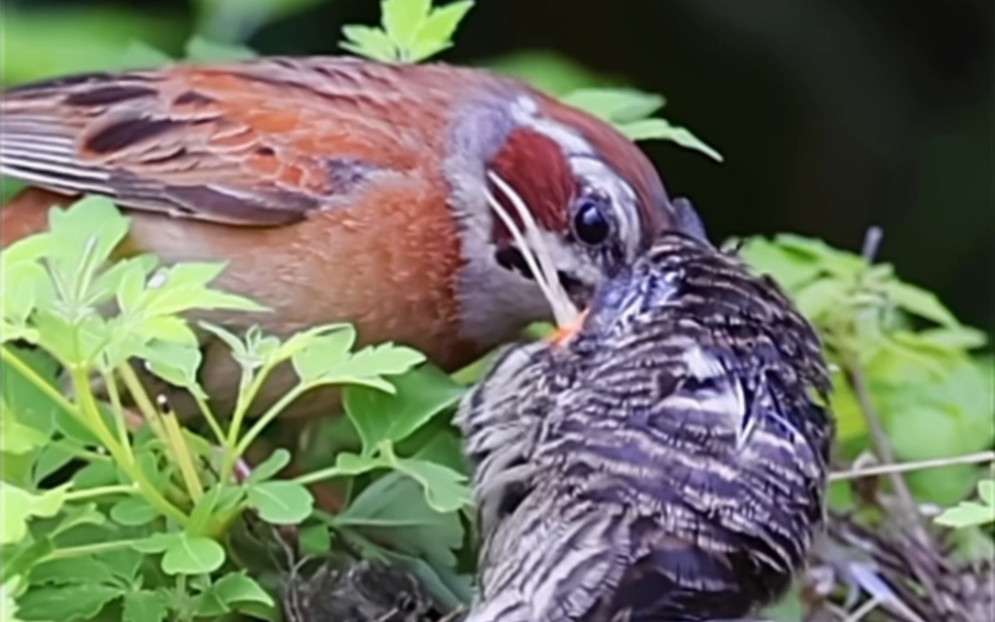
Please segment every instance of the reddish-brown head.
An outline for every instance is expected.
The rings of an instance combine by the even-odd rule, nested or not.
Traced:
[[[466,132],[488,134],[494,142],[483,160],[487,200],[492,211],[505,211],[505,216],[489,218],[485,246],[493,251],[490,265],[518,275],[519,280],[535,279],[537,266],[543,274],[538,278],[561,288],[575,307],[584,307],[597,286],[632,261],[660,230],[673,228],[678,220],[661,181],[647,157],[631,141],[604,122],[516,83],[516,89],[496,102],[488,101],[476,119],[457,124]],[[522,300],[520,283],[502,277],[501,282],[517,292]],[[545,316],[549,317],[549,304],[545,304]],[[554,311],[557,320],[565,317]]]

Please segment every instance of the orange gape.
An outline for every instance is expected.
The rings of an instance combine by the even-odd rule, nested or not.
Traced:
[[[675,219],[662,185],[648,160],[629,140],[604,123],[541,94],[522,83],[482,71],[441,65],[393,65],[346,58],[262,58],[222,65],[178,65],[157,70],[75,75],[5,90],[0,101],[0,173],[30,184],[0,211],[3,246],[45,228],[50,205],[66,205],[85,193],[108,196],[131,217],[131,230],[118,255],[152,252],[165,261],[223,261],[228,265],[214,285],[249,297],[273,309],[267,314],[233,313],[198,316],[238,329],[254,324],[282,337],[323,323],[354,322],[362,343],[391,341],[416,347],[445,370],[455,370],[517,335],[530,322],[552,319],[549,306],[521,260],[520,242],[508,229],[534,220],[563,282],[583,306],[591,289]],[[220,414],[232,407],[240,376],[223,347],[205,337],[204,384]],[[321,414],[334,405],[334,393],[318,390],[291,406],[294,415]],[[263,409],[295,382],[292,370],[279,370],[260,394]],[[512,225],[494,218],[495,204],[514,215]],[[524,204],[528,219],[511,208]]]

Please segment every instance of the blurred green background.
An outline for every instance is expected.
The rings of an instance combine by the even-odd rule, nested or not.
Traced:
[[[688,127],[725,156],[723,165],[667,142],[643,143],[672,193],[691,197],[705,216],[713,237],[791,231],[820,237],[835,245],[856,250],[868,225],[883,225],[886,236],[880,257],[897,265],[900,276],[936,291],[965,322],[995,331],[995,4],[990,0],[555,0],[479,0],[456,35],[456,46],[441,56],[444,61],[488,66],[525,76],[556,94],[589,84],[625,84],[667,96],[666,119]],[[192,32],[226,43],[244,43],[264,54],[334,54],[344,23],[376,23],[379,13],[378,0],[2,0],[2,81],[11,84],[61,73],[130,64],[123,51],[138,40],[178,57]]]

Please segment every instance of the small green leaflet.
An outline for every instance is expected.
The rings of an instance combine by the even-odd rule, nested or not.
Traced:
[[[169,612],[169,598],[167,594],[159,591],[145,590],[140,590],[126,593],[123,599],[123,622],[162,622],[167,619]]]
[[[30,492],[6,482],[0,482],[0,510],[2,510],[2,521],[0,521],[0,544],[8,544],[20,541],[27,535],[27,527],[29,519],[33,517],[52,517],[56,515],[64,504],[70,484],[36,494]]]
[[[634,141],[657,139],[668,140],[686,148],[698,151],[719,162],[723,161],[722,155],[685,128],[673,125],[661,118],[650,118],[654,113],[664,106],[665,101],[662,96],[646,93],[634,89],[584,88],[573,91],[561,98],[564,103],[582,110],[613,125],[623,134]]]
[[[263,520],[273,524],[298,524],[308,517],[312,512],[314,503],[313,497],[308,489],[302,485],[288,481],[268,481],[248,487],[248,499],[250,506],[256,509]]]
[[[391,383],[396,391],[391,393],[360,386],[346,388],[344,403],[347,414],[354,424],[363,442],[364,452],[371,453],[382,441],[401,441],[426,424],[435,416],[456,403],[463,394],[463,389],[437,368],[428,364],[392,378]]]
[[[957,528],[985,525],[995,523],[995,480],[988,479],[979,482],[977,489],[980,502],[968,501],[962,501],[957,506],[947,509],[935,518],[935,523],[942,525]]]
[[[382,0],[381,5],[382,13],[381,28],[358,25],[349,25],[342,27],[346,41],[339,43],[342,48],[361,56],[384,62],[418,63],[452,46],[451,38],[459,24],[473,5],[473,0],[462,0],[438,7],[432,8],[432,0]]]
[[[191,536],[184,532],[160,532],[132,544],[133,548],[146,554],[163,553],[161,568],[168,574],[202,574],[212,572],[220,567],[225,559],[225,551],[218,542],[210,538],[199,536]]]

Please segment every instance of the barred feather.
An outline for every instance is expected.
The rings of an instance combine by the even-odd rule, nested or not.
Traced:
[[[834,424],[824,404],[831,386],[816,333],[770,279],[753,276],[735,257],[717,250],[702,240],[667,232],[629,271],[603,286],[580,331],[564,343],[517,346],[505,352],[479,386],[466,397],[457,419],[474,469],[474,488],[482,514],[479,594],[467,622],[550,622],[683,621],[739,618],[782,594],[801,565],[824,518],[826,475]]]

